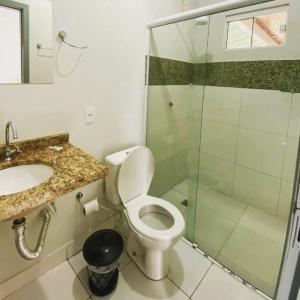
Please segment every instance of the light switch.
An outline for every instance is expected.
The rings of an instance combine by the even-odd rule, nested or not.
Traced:
[[[95,121],[95,107],[93,106],[89,106],[85,108],[85,123],[88,124],[93,124]]]

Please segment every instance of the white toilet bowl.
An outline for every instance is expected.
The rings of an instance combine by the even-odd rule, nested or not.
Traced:
[[[169,255],[168,251],[180,238],[183,234],[185,227],[185,222],[181,213],[176,207],[165,200],[147,195],[154,173],[154,159],[150,150],[145,147],[135,147],[117,153],[107,157],[106,160],[109,170],[109,174],[106,181],[107,185],[107,193],[108,199],[113,199],[115,204],[117,197],[111,193],[114,191],[112,176],[117,178],[116,188],[120,200],[123,204],[125,213],[130,230],[126,248],[129,255],[147,277],[154,280],[159,280],[165,277],[169,270]],[[118,165],[118,172],[115,170]]]

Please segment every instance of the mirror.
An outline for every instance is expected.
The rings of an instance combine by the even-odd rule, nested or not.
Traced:
[[[21,0],[17,1],[5,0],[0,0],[0,84],[47,83],[53,83],[53,60],[54,54],[53,45],[52,22],[52,3],[48,0]]]

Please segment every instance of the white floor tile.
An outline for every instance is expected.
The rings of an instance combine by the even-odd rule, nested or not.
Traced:
[[[89,296],[87,292],[76,275],[71,268],[67,261],[63,263],[54,269],[50,271],[38,279],[6,298],[6,300],[31,300],[35,299],[40,300],[56,300],[60,299],[67,300],[85,300],[89,298]]]
[[[174,247],[170,252],[170,271],[168,275],[168,278],[184,291],[187,295],[191,296],[200,282],[203,278],[210,267],[212,263],[197,251],[184,241],[180,240]]]
[[[116,290],[111,294],[105,297],[91,297],[95,300],[106,300],[110,299],[115,300],[148,300],[152,299],[167,300],[167,299],[174,300],[187,300],[188,298],[185,294],[176,287],[171,281],[166,278],[162,280],[158,281],[153,281],[148,279],[141,273],[132,261],[120,274],[118,285]]]
[[[213,265],[205,277],[203,281],[192,296],[192,300],[265,300],[265,298],[245,286],[237,280],[215,265]]]
[[[95,299],[124,299],[124,295],[126,295],[126,299],[186,299],[188,298],[172,283],[167,279],[158,282],[147,279],[138,269],[132,261],[130,264],[130,259],[126,253],[124,252],[121,259],[121,271],[118,286],[116,291],[106,297],[101,297],[91,296]],[[69,260],[70,263],[84,285],[88,290],[88,280],[86,268],[86,264],[82,255],[82,251]]]
[[[35,280],[37,280],[42,276],[48,272],[49,270],[53,269],[58,266],[66,260],[66,246],[60,248],[50,255],[45,257],[37,263],[11,278],[0,285],[0,300],[11,294],[24,287],[29,284]]]

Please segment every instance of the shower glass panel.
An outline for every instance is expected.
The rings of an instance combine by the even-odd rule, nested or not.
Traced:
[[[295,168],[300,129],[300,84],[295,81],[300,70],[300,63],[296,61],[281,60],[277,62],[253,59],[236,61],[229,60],[215,61],[215,54],[221,53],[216,48],[222,46],[222,51],[234,51],[237,56],[243,49],[227,50],[222,42],[216,45],[217,25],[213,22],[227,19],[212,15],[174,24],[153,28],[150,37],[150,47],[147,125],[147,146],[153,151],[156,162],[156,169],[150,193],[169,201],[179,208],[185,218],[187,226],[185,236],[191,242],[197,244],[198,248],[249,283],[269,296],[273,297],[275,293],[283,252],[292,195]],[[273,76],[279,71],[287,75],[285,79]],[[226,32],[224,23],[222,34]]]
[[[193,240],[195,211],[197,194],[199,153],[202,110],[203,86],[203,70],[197,65],[206,61],[206,53],[209,18],[201,18],[196,20],[192,20],[160,27],[153,29],[151,33],[150,44],[150,55],[147,126],[147,146],[152,150],[156,162],[154,179],[150,188],[150,194],[157,196],[169,201],[179,208],[185,218],[187,227],[185,235],[189,240]]]

